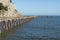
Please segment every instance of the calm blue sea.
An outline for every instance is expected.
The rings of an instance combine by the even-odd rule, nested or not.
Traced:
[[[19,26],[12,32],[7,34],[4,33],[2,36],[1,34],[0,38],[3,40],[60,40],[60,16],[49,16],[51,17],[45,16],[40,16],[36,18],[29,22],[24,24],[25,25]]]

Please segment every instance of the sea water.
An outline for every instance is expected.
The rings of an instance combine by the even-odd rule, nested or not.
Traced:
[[[4,33],[3,36],[1,34],[0,39],[3,40],[60,40],[60,16],[50,16],[52,17],[46,16],[40,16],[27,23],[22,26],[18,26],[18,28],[16,28],[13,32],[9,33],[8,34],[8,35]]]

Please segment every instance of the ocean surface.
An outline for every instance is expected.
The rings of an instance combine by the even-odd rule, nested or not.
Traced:
[[[22,25],[17,26],[13,31],[11,30],[10,32],[6,33],[0,35],[0,39],[3,40],[60,40],[60,16],[40,16],[36,18],[26,23],[25,23]]]

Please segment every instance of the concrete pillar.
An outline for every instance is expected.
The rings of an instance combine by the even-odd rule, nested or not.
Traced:
[[[6,21],[3,21],[4,29],[5,31],[6,27]]]
[[[18,20],[16,18],[16,25],[18,25]]]
[[[11,22],[11,28],[14,28],[15,24],[14,18]]]
[[[19,20],[19,26],[20,24],[20,18]]]
[[[11,22],[11,27],[9,28],[12,28],[12,19]]]
[[[16,23],[18,26],[18,19],[16,19]]]
[[[0,28],[0,33],[2,33],[1,29]]]
[[[4,22],[2,21],[0,21],[0,32],[1,34],[4,30]]]
[[[22,23],[22,19],[20,19],[20,25]]]
[[[21,19],[21,23],[23,23],[23,19]]]
[[[18,26],[20,23],[20,19],[18,19]]]
[[[9,30],[8,29],[9,24],[8,21],[5,21],[5,30]]]
[[[14,18],[14,28],[16,25],[16,20]]]
[[[26,21],[24,18],[24,23]]]
[[[11,27],[11,21],[9,19],[7,22],[8,29],[12,28]]]

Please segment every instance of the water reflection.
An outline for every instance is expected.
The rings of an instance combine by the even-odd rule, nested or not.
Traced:
[[[49,18],[45,17],[39,17],[33,20],[26,24],[19,26],[18,26],[12,30],[8,31],[7,32],[0,35],[0,39],[3,40],[60,40],[60,16],[56,17],[47,17]]]
[[[14,28],[4,32],[0,34],[0,40],[9,40],[11,39],[7,39],[11,34],[15,33],[17,29],[21,29],[22,27],[23,26],[29,22],[30,21],[24,23],[22,24],[16,26],[18,27],[14,27]]]

